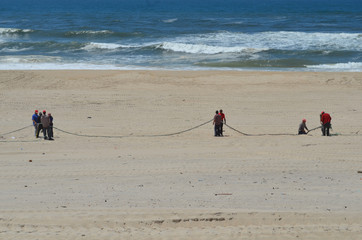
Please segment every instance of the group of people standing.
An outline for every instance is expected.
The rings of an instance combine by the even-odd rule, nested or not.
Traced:
[[[215,114],[213,122],[214,126],[214,136],[223,136],[223,123],[227,124],[226,123],[226,119],[222,109],[221,108],[219,112],[218,109]]]
[[[320,116],[321,129],[323,136],[330,136],[331,120],[332,119],[330,115],[331,114],[325,113],[323,110],[320,115]],[[306,125],[306,119],[303,119],[299,126],[298,133],[299,134],[307,134],[309,131]]]
[[[46,110],[43,110],[43,112],[39,112],[38,110],[35,110],[34,114],[32,115],[32,119],[33,125],[35,129],[35,137],[38,138],[39,136],[40,131],[42,131],[45,140],[54,140],[53,137],[53,118],[51,114],[51,113],[46,114]]]

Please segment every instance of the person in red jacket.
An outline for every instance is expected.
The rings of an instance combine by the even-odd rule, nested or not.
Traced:
[[[221,130],[220,127],[222,122],[222,118],[218,111],[216,111],[215,114],[213,122],[214,128],[214,134],[215,138],[217,136],[221,136],[220,131]]]
[[[222,109],[220,109],[219,114],[221,116],[222,122],[221,120],[220,131],[220,135],[223,136],[223,123],[227,124],[226,123],[226,121],[225,114],[224,114]]]
[[[323,136],[330,136],[329,130],[331,127],[331,123],[330,123],[332,118],[331,118],[330,114],[326,113],[323,110],[320,116],[320,120],[322,125],[322,130]]]

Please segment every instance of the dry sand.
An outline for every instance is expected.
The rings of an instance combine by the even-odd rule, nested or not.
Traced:
[[[294,239],[360,239],[362,232],[362,172],[362,122],[362,73],[237,72],[115,71],[0,71],[0,78],[0,127],[0,239],[52,240],[57,239]],[[34,138],[31,117],[35,109],[45,109],[53,114],[55,127],[73,133],[98,136],[125,136],[120,138],[100,137],[82,137],[55,130],[55,142]],[[229,125],[245,133],[256,134],[263,133],[288,135],[244,136],[225,127],[224,137],[213,137],[213,125],[209,123],[186,133],[161,137],[141,136],[173,133],[194,127],[212,119],[215,111],[221,107],[224,111]],[[319,128],[305,136],[294,135],[302,118],[306,118],[308,128],[319,127],[319,113],[323,110],[331,114],[333,129],[331,137],[322,137]],[[8,134],[4,134],[24,127],[28,128]]]

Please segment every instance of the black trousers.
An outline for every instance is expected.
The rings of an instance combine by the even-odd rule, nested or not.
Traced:
[[[48,136],[49,138],[53,138],[53,126],[49,126],[48,131]]]
[[[322,126],[322,130],[323,136],[330,136],[329,130],[331,126],[331,124],[329,123],[324,124]]]
[[[39,136],[40,131],[43,129],[43,125],[40,123],[37,124],[37,129],[36,138],[40,137]]]
[[[221,128],[220,127],[221,125],[220,124],[218,125],[215,124],[214,127],[214,132],[215,136],[220,136],[221,132],[220,134]]]
[[[43,126],[43,133],[44,139],[49,137],[49,126],[45,128]]]

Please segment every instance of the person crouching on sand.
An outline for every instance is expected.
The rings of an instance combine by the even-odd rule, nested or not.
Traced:
[[[309,130],[308,129],[306,125],[306,119],[303,119],[299,126],[298,135],[303,134],[307,134]]]

